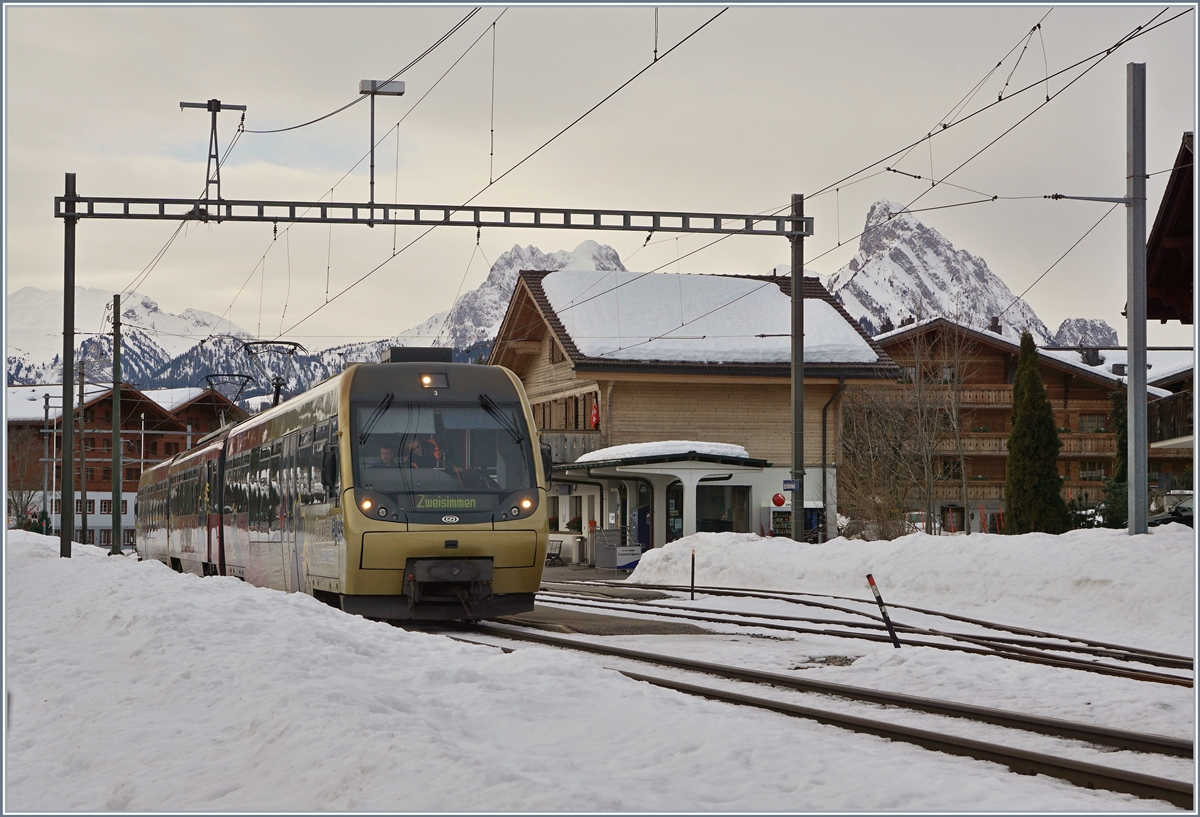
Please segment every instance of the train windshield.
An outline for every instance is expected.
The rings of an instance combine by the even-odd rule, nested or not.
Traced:
[[[386,400],[378,405],[354,404],[355,486],[388,497],[398,511],[408,514],[460,512],[492,513],[515,492],[536,490],[532,460],[532,446],[521,406],[517,403],[440,404],[436,405],[391,403]]]

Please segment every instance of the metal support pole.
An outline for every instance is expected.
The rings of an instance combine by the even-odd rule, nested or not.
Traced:
[[[80,542],[86,544],[88,525],[87,512],[87,481],[86,462],[88,461],[85,444],[85,435],[83,406],[85,401],[85,359],[81,359],[78,364],[79,374],[78,393],[79,391],[78,402],[79,431],[78,436],[80,489],[79,493],[81,508]]]
[[[49,406],[50,396],[48,392],[44,396],[43,454],[42,512],[42,533],[47,535],[48,531],[44,527],[48,522],[49,517],[48,494],[50,459],[49,461]]]
[[[1127,291],[1127,391],[1128,531],[1130,535],[1146,533],[1148,528],[1148,427],[1147,421],[1146,314],[1147,302],[1146,251],[1145,63],[1128,63],[1127,68],[1127,257],[1128,268]]]
[[[375,94],[373,91],[369,94],[370,100],[370,189],[369,195],[370,215],[368,222],[368,226],[373,228],[374,206],[374,171],[375,167],[374,158],[374,146],[375,142],[374,137],[375,101]]]
[[[115,294],[113,302],[113,374],[112,443],[113,447],[112,464],[112,505],[111,509],[112,533],[109,555],[121,555],[121,524],[122,520],[120,506],[123,483],[122,479],[121,418],[121,327],[120,294]]]
[[[792,461],[791,478],[797,480],[796,489],[791,492],[792,524],[792,538],[796,541],[804,541],[804,442],[803,425],[804,395],[803,372],[804,350],[803,340],[804,324],[803,222],[803,194],[792,194],[792,228],[797,234],[791,237],[792,331],[791,359],[792,435]]]
[[[63,448],[60,508],[60,557],[70,558],[74,524],[73,511],[73,430],[74,416],[72,394],[72,376],[74,369],[74,348],[75,233],[77,220],[75,216],[76,173],[65,173],[64,241],[64,306],[62,372],[62,419]]]

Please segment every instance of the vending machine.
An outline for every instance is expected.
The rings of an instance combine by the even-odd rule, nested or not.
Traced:
[[[787,494],[776,493],[760,508],[760,521],[759,532],[761,536],[790,538],[799,541],[799,537],[792,535],[792,510],[790,498]],[[805,536],[806,541],[817,541],[817,534],[822,524],[822,509],[820,503],[815,501],[806,501],[804,510]]]

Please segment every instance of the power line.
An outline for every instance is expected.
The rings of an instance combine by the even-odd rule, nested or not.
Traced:
[[[394,80],[418,63],[444,42],[480,11],[480,7],[475,7],[461,20],[417,57],[386,80],[383,84]],[[324,115],[300,124],[282,128],[263,130],[253,130],[247,129],[246,132],[254,134],[271,134],[289,131],[305,127],[327,119],[361,102],[367,96],[361,94],[350,102]]]
[[[620,86],[586,111],[557,133],[480,190],[459,206],[464,207],[469,204],[569,130],[651,68],[689,40],[727,11],[726,7],[702,24],[660,56],[658,61],[652,62],[640,70]],[[398,255],[402,253],[433,231],[439,225],[433,225],[349,285],[305,316],[286,330],[289,332],[312,317],[331,303],[371,276]]]

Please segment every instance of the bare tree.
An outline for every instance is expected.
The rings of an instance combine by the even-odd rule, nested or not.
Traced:
[[[962,329],[961,312],[956,306],[956,314],[950,320],[956,325],[941,333],[937,349],[944,375],[946,394],[947,419],[949,426],[949,441],[952,447],[952,455],[957,463],[956,474],[959,484],[963,506],[964,533],[970,535],[970,499],[964,440],[964,432],[972,420],[974,413],[964,410],[964,384],[972,378],[978,369],[979,346],[968,333]],[[981,530],[985,530],[986,520],[980,519]]]
[[[42,442],[35,430],[26,427],[9,426],[7,438],[7,505],[8,515],[14,518],[18,524],[36,509],[42,486],[42,470],[39,463],[42,453]]]
[[[913,415],[910,393],[901,388],[856,387],[847,390],[842,406],[841,459],[838,474],[838,496],[839,510],[853,519],[867,523],[883,539],[893,539],[908,532],[904,517],[913,502],[917,484],[910,477],[920,466],[915,461],[911,426]]]

